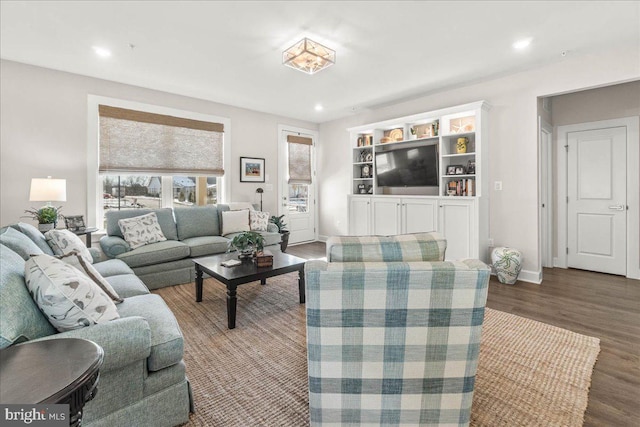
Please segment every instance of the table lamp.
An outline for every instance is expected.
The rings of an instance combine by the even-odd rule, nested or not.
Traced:
[[[38,201],[47,202],[47,206],[51,206],[51,202],[55,202],[66,201],[66,179],[52,179],[51,176],[45,178],[32,178],[31,183],[29,201]]]

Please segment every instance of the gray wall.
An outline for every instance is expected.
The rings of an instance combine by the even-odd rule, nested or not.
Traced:
[[[317,124],[133,86],[2,60],[0,64],[0,121],[1,125],[0,144],[0,224],[4,225],[19,220],[24,210],[32,206],[39,207],[40,202],[28,202],[30,178],[50,176],[67,179],[67,202],[63,202],[63,214],[87,215],[87,174],[87,143],[87,96],[91,94],[230,118],[232,131],[231,152],[231,170],[224,175],[231,180],[231,201],[257,201],[255,189],[265,184],[239,183],[239,156],[266,158],[266,173],[274,190],[264,193],[264,210],[276,213],[277,172],[278,124],[317,130]]]

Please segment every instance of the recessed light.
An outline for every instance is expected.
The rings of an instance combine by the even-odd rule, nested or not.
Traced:
[[[97,46],[93,46],[93,49],[94,51],[98,56],[106,58],[111,56],[111,51],[105,48],[104,48]]]
[[[316,111],[322,111],[324,107],[320,104],[316,104],[318,105],[314,105],[316,106],[314,107]]]
[[[517,50],[521,50],[524,49],[530,45],[532,41],[532,38],[525,38],[527,39],[522,39],[517,41],[512,44],[513,48]]]

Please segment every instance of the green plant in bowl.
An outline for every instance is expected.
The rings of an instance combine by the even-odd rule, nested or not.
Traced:
[[[252,231],[247,231],[236,234],[228,243],[228,252],[235,250],[239,253],[238,257],[242,259],[245,258],[249,258],[253,256],[254,252],[263,250],[265,241],[263,236],[259,233]]]
[[[24,210],[28,215],[25,217],[29,217],[37,221],[41,230],[55,228],[57,224],[58,219],[64,218],[60,212],[61,210],[61,206],[57,207],[51,206],[44,206],[38,209],[34,208]],[[46,224],[52,224],[49,226],[41,226]]]

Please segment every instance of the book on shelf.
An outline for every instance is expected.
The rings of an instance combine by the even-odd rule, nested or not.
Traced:
[[[475,179],[471,178],[449,181],[447,185],[447,194],[451,196],[475,196],[476,192],[475,183]]]

